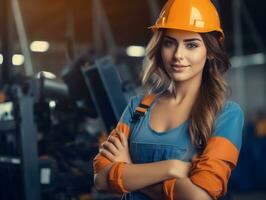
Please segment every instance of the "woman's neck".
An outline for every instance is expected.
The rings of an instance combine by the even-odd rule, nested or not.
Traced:
[[[195,102],[199,92],[201,83],[201,78],[197,78],[191,80],[176,82],[175,85],[175,94],[173,94],[171,100],[172,98],[173,103],[179,105],[184,103],[184,102],[188,103],[192,105]]]

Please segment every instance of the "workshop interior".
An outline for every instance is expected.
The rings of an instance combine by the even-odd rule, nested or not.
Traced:
[[[0,200],[119,200],[121,195],[96,190],[93,179],[93,159],[99,150],[99,146],[108,136],[110,132],[116,125],[131,97],[143,92],[140,76],[145,58],[145,48],[153,33],[147,28],[153,24],[166,0],[4,0],[0,0],[0,19],[1,23],[0,38]],[[220,15],[225,35],[225,47],[230,58],[231,68],[226,76],[232,91],[231,99],[237,101],[245,112],[245,121],[242,147],[237,168],[233,172],[229,182],[228,193],[224,199],[231,200],[266,200],[266,161],[265,157],[266,147],[266,25],[266,2],[262,0],[212,0]]]

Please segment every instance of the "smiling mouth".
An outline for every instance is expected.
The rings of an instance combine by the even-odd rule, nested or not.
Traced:
[[[185,68],[190,66],[185,65],[171,64],[171,67],[176,68]]]

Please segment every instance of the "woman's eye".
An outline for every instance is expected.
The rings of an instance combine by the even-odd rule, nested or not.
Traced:
[[[174,42],[169,40],[164,40],[163,42],[163,46],[168,47],[172,47],[170,46],[174,45]]]
[[[192,49],[197,47],[199,46],[195,43],[187,43],[186,46],[188,49]]]

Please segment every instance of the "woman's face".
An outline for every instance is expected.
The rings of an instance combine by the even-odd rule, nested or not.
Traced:
[[[170,77],[175,81],[184,81],[197,78],[201,79],[203,70],[206,60],[207,54],[207,50],[203,40],[200,34],[193,32],[178,30],[171,29],[167,29],[162,39],[161,51],[161,55],[164,66]]]

